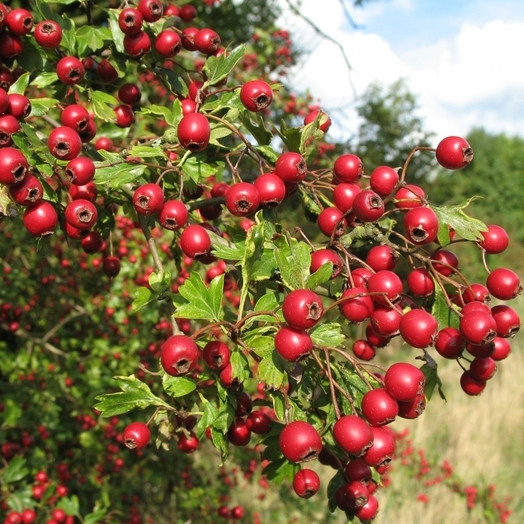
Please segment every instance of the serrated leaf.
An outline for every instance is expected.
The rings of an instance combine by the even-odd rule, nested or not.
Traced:
[[[285,400],[282,394],[278,392],[273,392],[275,393],[270,394],[272,401],[274,413],[279,421],[284,422],[285,418],[286,409]]]
[[[147,167],[140,164],[134,164],[123,162],[115,165],[103,167],[103,164],[95,163],[96,168],[94,180],[95,184],[109,184],[112,189],[116,189],[125,184],[136,181],[146,171]]]
[[[155,70],[158,75],[163,78],[164,82],[169,86],[172,93],[185,97],[188,92],[187,84],[183,81],[181,81],[180,77],[177,72],[169,69],[159,68]]]
[[[289,151],[296,152],[300,152],[302,136],[302,128],[292,127],[288,128],[285,121],[282,120],[280,130],[277,131],[279,135]]]
[[[53,71],[54,72],[42,72],[30,83],[40,89],[42,89],[57,82],[58,81],[58,77],[57,73]]]
[[[341,325],[336,323],[328,323],[326,324],[321,324],[312,329],[310,333],[311,338],[315,344],[327,347],[339,347],[346,339],[345,335],[343,334]]]
[[[78,497],[76,495],[72,495],[69,497],[64,497],[60,499],[56,507],[61,509],[65,511],[68,515],[73,516],[80,517],[80,506]]]
[[[244,340],[247,347],[251,350],[255,352],[258,356],[263,358],[270,357],[275,350],[274,341],[274,337],[265,335],[256,335],[254,336],[247,336]]]
[[[438,367],[435,365],[431,365],[426,363],[419,369],[424,373],[425,379],[424,393],[427,400],[430,400],[434,392],[435,388],[437,388],[439,392],[440,397],[445,400],[445,396],[442,388],[443,384],[438,374]]]
[[[263,382],[268,386],[272,388],[277,389],[281,387],[284,381],[285,375],[284,367],[276,351],[272,351],[269,355],[264,357],[259,363],[257,369],[258,379]]]
[[[106,39],[110,38],[112,34],[108,34],[107,28],[101,27],[96,27],[92,25],[85,25],[76,30],[76,35],[78,54],[82,56],[88,47],[91,51],[96,51],[104,47]]]
[[[103,509],[99,509],[92,512],[86,515],[83,520],[83,524],[99,524],[99,523],[104,521],[104,517],[107,515],[107,511]]]
[[[160,271],[151,273],[148,278],[148,282],[150,286],[153,291],[160,294],[164,292],[169,289],[171,282],[171,273],[167,271]]]
[[[439,284],[435,282],[434,300],[432,306],[431,313],[437,321],[440,330],[441,329],[447,327],[452,327],[459,328],[460,318],[458,312],[454,309],[450,308],[447,301],[443,290]]]
[[[122,391],[120,392],[99,395],[94,398],[98,401],[95,405],[94,408],[101,412],[101,416],[106,417],[110,417],[126,413],[136,408],[144,409],[150,406],[160,406],[170,408],[170,406],[161,399],[152,393],[148,385],[137,379],[133,374],[127,377],[121,376],[114,377]]]
[[[142,159],[145,158],[154,158],[156,157],[167,158],[164,150],[158,147],[148,146],[133,146],[128,152],[129,155],[138,157]]]
[[[44,65],[46,61],[46,57],[43,49],[32,40],[28,39],[24,39],[23,44],[23,50],[16,60],[19,66],[26,71],[40,71],[44,70]]]
[[[274,311],[280,307],[279,301],[276,293],[270,291],[258,299],[253,310],[257,312],[262,311]]]
[[[224,138],[232,134],[232,130],[228,127],[224,125],[220,124],[219,125],[215,125],[211,127],[211,132],[209,141],[211,144],[224,147],[219,141],[220,138]]]
[[[134,291],[134,299],[132,303],[132,312],[136,312],[152,301],[152,294],[150,290],[146,287],[140,287]]]
[[[251,376],[251,371],[248,360],[244,354],[239,350],[234,350],[231,354],[230,362],[232,367],[232,377],[240,382],[242,382]]]
[[[17,455],[10,461],[7,467],[2,474],[2,480],[7,484],[17,482],[21,480],[29,474],[29,471],[26,466],[26,460],[24,457]]]
[[[140,114],[149,114],[159,116],[161,116],[170,126],[175,127],[180,119],[182,115],[181,104],[177,99],[178,104],[174,104],[172,109],[166,106],[162,106],[155,104],[150,105],[152,106],[145,106],[140,109]],[[176,117],[175,113],[175,109],[177,109],[176,114],[177,112],[178,117]]]
[[[206,79],[207,79],[202,89],[211,86],[225,79],[245,54],[245,45],[241,44],[230,52],[226,52],[218,56],[209,56],[207,59],[203,69]]]
[[[323,114],[319,112],[316,120],[304,126],[302,129],[300,137],[299,151],[302,155],[306,156],[306,151],[312,139],[321,138],[324,136],[324,132],[319,129],[320,119]],[[314,146],[311,151],[318,154]]]
[[[254,114],[246,110],[239,114],[239,119],[249,132],[253,136],[260,146],[268,146],[273,138],[272,134],[265,126],[263,119],[259,113]]]
[[[45,98],[36,98],[30,99],[31,105],[31,112],[30,116],[40,116],[48,114],[51,109],[57,106],[58,100],[51,98]]]
[[[240,260],[244,256],[245,250],[245,241],[236,242],[235,244],[211,231],[208,231],[212,244],[212,253],[218,258],[226,260]]]
[[[8,94],[19,94],[24,95],[30,80],[30,74],[26,72],[21,75],[8,89]]]
[[[273,483],[277,485],[287,480],[291,483],[295,475],[300,468],[298,464],[291,463],[285,459],[281,459],[270,462],[263,470],[262,473]]]
[[[279,154],[269,145],[260,145],[255,148],[260,155],[265,159],[270,162],[270,163],[275,164],[279,156]]]
[[[202,437],[208,427],[212,427],[219,414],[218,408],[208,400],[201,394],[199,396],[203,406],[203,415],[199,419],[195,428],[195,432],[198,438]]]
[[[465,203],[453,206],[430,206],[437,215],[440,224],[445,224],[450,227],[461,237],[467,240],[476,241],[484,239],[481,232],[487,230],[487,226],[481,221],[467,215],[464,210],[476,197],[471,197]]]
[[[222,320],[223,316],[222,300],[223,292],[224,274],[214,278],[207,287],[198,273],[192,273],[180,288],[178,292],[180,296],[175,296],[174,301],[175,308],[174,317],[179,318],[198,319],[218,321]],[[180,300],[181,296],[185,301]]]
[[[307,277],[306,284],[306,288],[314,290],[318,286],[323,284],[329,281],[333,273],[333,263],[328,261],[319,268],[312,274]]]
[[[296,239],[288,236],[279,238],[274,241],[276,249],[273,252],[275,260],[281,276],[282,281],[290,290],[302,289],[306,286],[306,282],[310,272],[311,258],[309,246],[304,242],[299,241]]]
[[[198,184],[202,181],[217,173],[218,169],[218,165],[214,165],[210,164],[205,161],[205,155],[199,154],[192,154],[186,158],[185,162],[181,166],[184,177],[184,181],[191,180],[196,184]]]
[[[165,374],[162,381],[163,387],[166,392],[172,397],[176,398],[185,396],[195,391],[197,387],[196,383],[192,380],[186,377],[180,376],[176,377]]]
[[[90,93],[90,98],[92,105],[93,110],[96,116],[103,120],[107,122],[115,122],[115,116],[114,107],[118,106],[119,102],[114,96],[99,90],[95,90]]]

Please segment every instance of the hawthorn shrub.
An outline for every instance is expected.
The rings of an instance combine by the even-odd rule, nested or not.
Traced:
[[[390,426],[397,417],[417,419],[436,390],[443,395],[437,367],[440,359],[456,359],[462,388],[467,395],[479,395],[510,351],[510,338],[518,332],[521,320],[509,302],[521,292],[520,278],[509,268],[495,268],[497,255],[509,246],[506,231],[465,214],[469,201],[454,207],[434,206],[421,188],[410,182],[410,164],[415,154],[434,155],[436,164],[456,171],[473,161],[473,148],[461,137],[447,136],[436,144],[416,147],[401,166],[364,166],[358,157],[327,142],[330,120],[325,112],[290,94],[278,81],[293,62],[293,51],[285,31],[258,33],[251,42],[232,48],[211,28],[199,24],[197,4],[167,5],[151,0],[119,6],[111,3],[33,2],[28,10],[0,4],[0,196],[3,284],[0,295],[2,417],[2,505],[6,522],[156,522],[260,519],[256,509],[237,504],[229,489],[249,483],[265,489],[285,481],[298,497],[310,498],[322,487],[318,469],[331,470],[325,512],[344,512],[349,520],[371,521],[379,510],[380,488],[399,439]],[[486,269],[486,280],[472,283],[452,248],[463,241],[475,245]],[[373,358],[390,342],[413,348],[384,370]],[[280,52],[257,55],[264,37]],[[307,509],[318,517],[319,506]]]

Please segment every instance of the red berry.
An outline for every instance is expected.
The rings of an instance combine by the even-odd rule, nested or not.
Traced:
[[[438,330],[438,324],[436,318],[430,313],[422,309],[412,309],[403,315],[400,323],[399,330],[402,337],[410,346],[417,348],[425,348],[432,345]]]
[[[404,227],[407,238],[416,245],[427,244],[434,241],[438,234],[439,222],[436,214],[430,207],[418,207],[408,211],[404,216]]]
[[[284,299],[282,305],[282,311],[284,318],[289,325],[296,329],[308,329],[312,327],[319,321],[323,314],[323,303],[319,296],[313,291],[306,289],[299,289],[290,292]]]
[[[486,380],[475,378],[471,372],[468,370],[463,372],[460,378],[460,383],[461,387],[465,393],[471,396],[476,396],[482,393],[486,386]]]
[[[162,227],[169,230],[174,230],[182,228],[186,225],[189,215],[187,206],[180,200],[166,200],[164,203],[160,212],[159,221]]]
[[[77,199],[70,202],[66,207],[64,212],[66,221],[75,228],[82,230],[86,230],[91,229],[96,222],[98,217],[97,207],[90,201],[86,199]]]
[[[403,210],[411,209],[416,207],[420,207],[424,205],[426,201],[426,194],[422,188],[413,184],[406,184],[395,192],[394,204],[396,208]]]
[[[318,249],[311,254],[311,264],[310,269],[311,273],[315,272],[323,266],[324,264],[331,263],[333,268],[331,278],[335,278],[341,273],[342,269],[342,261],[337,253],[329,249]]]
[[[178,139],[183,147],[193,152],[199,152],[204,150],[208,145],[211,131],[208,119],[202,113],[189,113],[182,117],[178,125],[177,131]]]
[[[299,153],[293,152],[285,152],[280,155],[275,164],[275,174],[281,178],[285,182],[297,183],[304,179],[307,174],[307,166],[304,158]]]
[[[425,268],[419,268],[409,271],[406,281],[408,287],[411,294],[418,297],[426,297],[432,295],[435,289],[435,284],[429,271]]]
[[[436,149],[436,158],[438,163],[443,167],[447,169],[460,169],[472,162],[474,154],[471,147],[467,141],[463,138],[455,136],[449,136],[440,141]]]
[[[348,288],[342,293],[340,305],[339,307],[342,314],[351,322],[356,323],[360,323],[370,318],[374,308],[373,300],[369,295],[368,291],[365,287],[357,286],[358,287]]]
[[[275,336],[274,342],[277,353],[285,360],[291,362],[295,362],[307,356],[313,350],[313,343],[308,333],[304,330],[282,325]]]
[[[81,60],[73,56],[65,56],[59,60],[56,67],[56,71],[59,79],[62,83],[70,85],[82,82],[85,74],[85,69]]]
[[[10,147],[0,148],[0,183],[8,185],[16,184],[22,182],[28,171],[29,167],[27,159],[23,153],[17,149]]]
[[[14,35],[20,36],[25,35],[30,33],[33,27],[33,16],[30,11],[22,8],[12,8],[7,14],[6,20],[7,28],[10,33]]]
[[[385,209],[384,202],[380,196],[372,190],[365,190],[358,193],[355,197],[353,202],[352,211],[355,217],[363,222],[373,222],[380,219],[383,215]]]
[[[198,224],[194,224],[186,227],[182,233],[180,239],[180,246],[185,255],[194,258],[198,256],[207,254],[211,247],[211,241],[208,233],[206,229]]]
[[[522,292],[522,288],[519,276],[512,270],[505,268],[497,268],[490,273],[486,282],[487,287],[492,296],[501,300],[509,300],[514,298]]]
[[[371,428],[365,420],[355,415],[344,415],[333,425],[333,435],[337,445],[350,454],[355,457],[363,455],[368,448],[372,445],[373,439],[373,434]]]
[[[179,53],[182,48],[182,42],[181,38],[178,33],[170,29],[166,29],[158,34],[155,40],[154,46],[156,51],[161,55],[166,58],[175,56]]]
[[[134,193],[132,198],[134,207],[137,213],[144,215],[152,215],[160,212],[164,204],[164,194],[162,189],[158,184],[152,183],[147,183],[137,188]]]
[[[120,28],[125,34],[134,35],[142,31],[143,15],[137,8],[127,7],[122,10],[119,15],[118,22]]]
[[[221,41],[220,37],[217,32],[212,29],[208,28],[205,28],[198,30],[194,36],[194,43],[197,48],[197,50],[204,54],[209,55],[213,55],[217,53],[220,49]]]
[[[141,449],[146,446],[149,442],[151,435],[150,431],[148,427],[145,423],[141,422],[133,422],[126,426],[123,433],[123,440],[125,445],[130,449]]]
[[[307,461],[317,458],[322,448],[322,440],[316,429],[310,423],[303,421],[295,421],[289,423],[282,429],[279,439],[279,444],[281,451],[285,458],[292,462],[298,463]]]
[[[333,191],[333,201],[336,207],[343,213],[351,211],[356,195],[362,191],[360,187],[353,183],[343,182],[336,185]]]
[[[76,157],[80,154],[82,147],[82,142],[80,137],[76,131],[69,127],[65,126],[59,126],[52,130],[48,139],[48,148],[52,155],[61,160],[70,160]]]
[[[58,222],[58,216],[56,211],[52,204],[41,199],[39,202],[28,207],[24,213],[23,218],[23,223],[31,235],[36,236],[46,236],[52,234]]]
[[[399,175],[397,170],[387,166],[379,166],[373,170],[370,176],[370,185],[371,189],[384,198],[390,195],[396,188],[399,182]]]
[[[353,154],[343,154],[337,158],[334,164],[333,172],[338,182],[355,182],[364,174],[364,167],[361,159],[357,156]]]
[[[454,359],[459,358],[462,354],[466,344],[466,340],[459,330],[453,327],[447,327],[440,330],[437,334],[435,341],[435,348],[440,355],[448,359]]]
[[[481,234],[484,239],[478,243],[488,254],[496,254],[505,251],[509,244],[509,237],[505,229],[497,225],[487,225],[487,231],[482,231]]]
[[[240,99],[243,105],[250,111],[256,112],[264,110],[271,104],[273,97],[273,92],[271,87],[265,82],[261,80],[252,80],[243,84],[240,90]]]
[[[95,164],[90,158],[83,156],[77,156],[77,157],[69,161],[65,168],[65,174],[68,180],[73,184],[80,186],[86,185],[93,180],[95,173]]]
[[[161,346],[161,364],[166,373],[173,376],[185,375],[191,371],[196,365],[200,353],[196,344],[191,338],[185,335],[173,335],[166,340]]]
[[[315,494],[320,488],[320,479],[318,475],[314,470],[308,469],[301,469],[294,475],[293,482],[293,488],[295,492],[299,497],[304,498],[309,498]]]
[[[139,32],[131,34],[126,34],[123,42],[125,51],[133,58],[138,58],[149,52],[151,48],[151,40],[147,32],[141,30]]]
[[[286,195],[286,187],[284,181],[274,173],[265,173],[256,178],[253,184],[258,191],[261,205],[266,206],[277,206],[283,201]]]
[[[160,19],[163,15],[163,3],[159,0],[139,0],[137,8],[143,16],[144,20],[151,23],[156,21]]]
[[[218,341],[210,341],[204,346],[203,351],[203,358],[206,363],[209,367],[213,369],[220,370],[224,368],[229,364],[230,360],[230,355],[231,353],[229,348],[224,342]]]
[[[230,213],[236,216],[248,216],[256,212],[260,203],[260,197],[256,186],[247,182],[240,182],[231,185],[227,190],[225,194],[225,199],[226,206]]]
[[[363,396],[361,408],[364,416],[371,426],[379,426],[388,424],[394,420],[398,413],[398,405],[397,400],[390,395],[386,389],[382,388],[378,388],[369,391]]]
[[[425,377],[422,371],[418,368],[408,363],[400,362],[391,365],[387,370],[384,377],[384,384],[386,389],[396,400],[406,402],[414,399],[419,393],[423,392],[425,381]]]
[[[337,238],[341,236],[346,232],[347,226],[346,220],[342,211],[335,207],[327,207],[321,211],[317,219],[318,226],[322,233],[329,237],[333,236]]]

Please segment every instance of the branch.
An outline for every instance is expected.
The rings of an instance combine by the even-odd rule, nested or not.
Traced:
[[[329,41],[337,46],[343,58],[347,68],[348,72],[348,76],[349,80],[354,96],[356,96],[356,90],[349,73],[352,69],[351,65],[343,47],[341,43],[336,40],[324,31],[310,19],[300,12],[300,11],[296,6],[292,4],[290,0],[286,0],[286,2],[289,7],[293,12],[295,14],[302,19],[318,34],[323,38]]]

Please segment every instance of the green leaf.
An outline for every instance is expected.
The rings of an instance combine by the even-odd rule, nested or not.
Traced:
[[[269,145],[260,145],[255,148],[260,155],[269,162],[273,164],[275,164],[279,156],[279,154]]]
[[[327,347],[337,347],[344,343],[346,339],[345,335],[343,334],[341,325],[337,323],[329,323],[325,324],[321,324],[312,329],[310,333],[311,338],[315,344]]]
[[[280,306],[277,294],[274,292],[270,291],[258,299],[253,310],[257,312],[260,311],[273,311],[277,310]]]
[[[219,141],[220,138],[224,138],[232,134],[232,130],[228,127],[222,124],[214,125],[211,128],[210,140],[209,141],[211,144],[224,147]]]
[[[425,396],[428,401],[430,400],[434,392],[435,388],[437,388],[440,396],[443,400],[446,400],[442,388],[443,384],[438,374],[438,368],[435,362],[425,364],[419,369],[424,373],[425,379],[425,383],[424,390]]]
[[[300,152],[301,148],[302,136],[302,128],[288,128],[285,121],[281,121],[281,127],[278,133],[281,138],[289,151]]]
[[[275,337],[257,334],[253,336],[247,336],[243,339],[245,343],[248,348],[256,353],[259,357],[266,358],[270,358],[275,351],[274,338]]]
[[[285,422],[286,406],[284,396],[279,392],[269,392],[272,400],[273,405],[273,409],[278,420],[282,422]]]
[[[57,73],[53,71],[54,72],[43,72],[34,78],[34,80],[30,83],[40,89],[42,89],[57,82],[58,81],[58,77]]]
[[[212,427],[219,414],[218,408],[208,400],[200,393],[199,396],[203,406],[203,415],[199,419],[195,428],[195,432],[199,440],[203,436],[205,432],[208,427]]]
[[[216,257],[227,260],[239,260],[243,258],[245,251],[245,242],[241,241],[233,243],[211,231],[207,231],[212,241],[212,252]]]
[[[271,142],[273,138],[272,134],[265,126],[262,116],[258,113],[254,114],[246,110],[240,113],[239,117],[243,125],[256,140],[260,146],[268,146]]]
[[[151,273],[148,278],[148,282],[150,286],[153,291],[159,294],[163,293],[170,288],[171,282],[171,273],[167,271],[160,271]]]
[[[114,107],[119,106],[119,101],[113,96],[108,93],[99,90],[95,90],[90,93],[90,97],[92,104],[93,110],[96,116],[105,121],[110,122],[115,122],[115,116]],[[109,106],[112,105],[113,107]]]
[[[24,73],[9,87],[8,92],[10,94],[19,94],[24,95],[30,80],[30,73]]]
[[[454,309],[450,308],[447,301],[443,290],[439,284],[435,282],[434,300],[432,306],[431,312],[437,321],[440,330],[445,327],[452,327],[459,328],[460,318],[458,312]]]
[[[238,349],[231,352],[231,357],[230,361],[232,366],[232,376],[240,382],[242,382],[251,376],[251,369],[248,361],[245,355]]]
[[[21,480],[29,474],[29,471],[26,466],[26,460],[24,457],[17,455],[10,461],[7,467],[3,472],[2,477],[3,482],[7,484],[17,482]]]
[[[95,162],[96,170],[94,180],[96,184],[109,184],[112,189],[117,189],[123,185],[137,180],[146,171],[147,167],[143,165],[123,162],[110,166],[104,166],[104,163]]]
[[[23,50],[21,54],[16,59],[19,67],[26,71],[41,71],[45,69],[44,65],[47,59],[41,46],[35,44],[34,40],[24,39]]]
[[[190,276],[179,289],[179,295],[174,297],[175,310],[174,315],[177,318],[200,319],[218,321],[222,320],[223,316],[222,299],[223,294],[224,274],[214,278],[207,287],[198,273],[192,273]],[[181,300],[182,297],[186,301]]]
[[[209,56],[206,61],[203,70],[204,74],[207,79],[202,88],[203,89],[216,84],[226,78],[233,69],[245,54],[245,45],[241,44],[230,52],[223,53],[217,57],[215,56]]]
[[[306,284],[306,288],[314,290],[318,286],[327,282],[330,280],[333,273],[333,266],[332,262],[327,262],[318,269],[314,273],[307,277]]]
[[[104,517],[107,515],[107,511],[103,509],[99,509],[92,512],[86,515],[83,520],[83,524],[99,524],[99,523],[104,521]]]
[[[451,206],[430,206],[437,215],[440,224],[444,224],[450,227],[461,237],[467,240],[476,241],[483,239],[482,232],[487,230],[487,226],[481,221],[465,214],[464,210],[476,197],[472,197],[462,204]]]
[[[159,147],[147,146],[133,146],[128,152],[129,155],[138,157],[142,159],[145,158],[153,158],[158,157],[163,158],[167,158],[164,150]]]
[[[133,375],[127,377],[121,376],[114,377],[122,391],[120,392],[99,395],[94,398],[98,401],[94,408],[101,412],[101,416],[106,417],[110,417],[126,413],[136,408],[143,409],[152,406],[160,406],[168,408],[171,407],[161,399],[153,394],[148,386]]]
[[[287,480],[287,481],[292,482],[295,475],[301,467],[297,464],[292,463],[283,458],[271,462],[263,469],[262,473],[273,483],[277,485]]]
[[[294,238],[287,236],[282,236],[274,241],[276,248],[273,253],[278,268],[280,272],[281,278],[285,286],[292,290],[301,289],[305,288],[310,272],[311,256],[309,247],[305,242],[301,242]]]
[[[156,74],[161,77],[168,86],[173,94],[181,95],[182,97],[186,96],[188,92],[187,85],[184,81],[181,81],[180,77],[177,72],[169,69],[161,68],[155,68]]]
[[[312,139],[322,138],[324,136],[324,132],[319,129],[320,120],[323,113],[319,113],[316,120],[304,126],[302,129],[300,137],[299,151],[302,155],[306,156],[306,151],[309,146],[311,150],[314,154],[318,154],[316,148],[309,145]]]
[[[68,515],[73,516],[80,517],[79,500],[76,495],[71,495],[70,497],[60,498],[59,502],[57,505],[57,507],[65,511]]]
[[[265,383],[268,386],[272,388],[277,389],[281,387],[284,381],[285,375],[285,370],[281,360],[275,350],[271,354],[265,357],[259,362],[257,370],[258,377],[260,381]]]
[[[180,119],[181,119],[182,113],[180,101],[177,100],[173,105],[173,110],[166,106],[162,106],[154,104],[150,106],[145,106],[140,109],[140,113],[149,115],[160,116],[172,127],[176,127]]]
[[[152,292],[146,287],[140,287],[134,291],[134,299],[132,303],[132,312],[136,312],[152,301],[153,297]]]
[[[182,376],[176,377],[165,374],[162,381],[164,390],[171,396],[175,398],[186,396],[196,390],[197,386],[195,382],[188,378]]]
[[[58,100],[51,98],[47,98],[41,97],[43,98],[36,98],[30,99],[32,108],[31,112],[31,116],[40,116],[48,114],[51,109],[56,107],[58,103]]]
[[[219,169],[218,164],[210,164],[205,161],[205,156],[201,154],[192,154],[186,158],[185,162],[181,165],[184,176],[184,181],[190,180],[197,184],[213,175],[215,175]]]
[[[109,40],[112,37],[107,28],[103,27],[96,27],[92,25],[86,25],[79,28],[76,32],[78,54],[83,55],[88,48],[92,51],[96,51],[104,47],[105,43],[105,40]]]

